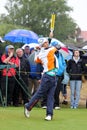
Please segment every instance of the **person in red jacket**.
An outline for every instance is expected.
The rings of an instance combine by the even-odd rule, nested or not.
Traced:
[[[12,104],[13,96],[13,92],[15,83],[15,79],[14,76],[16,75],[16,71],[14,67],[13,68],[13,64],[15,67],[18,67],[19,63],[19,59],[14,55],[14,46],[10,45],[9,45],[4,49],[6,49],[6,53],[1,56],[1,60],[3,64],[4,63],[6,65],[11,66],[7,68],[9,69],[5,68],[3,69],[2,72],[1,89],[3,98],[4,101],[6,98],[6,84],[8,84],[7,89],[7,105],[11,105]],[[8,76],[8,82],[6,82],[6,76]]]

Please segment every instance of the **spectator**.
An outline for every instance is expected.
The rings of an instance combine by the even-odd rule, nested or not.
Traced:
[[[55,99],[54,105],[55,110],[56,109],[60,109],[60,102],[59,97],[61,89],[61,83],[64,77],[64,72],[66,67],[66,63],[64,58],[62,54],[58,51],[56,53],[57,61],[58,59],[59,69],[57,71],[57,79],[58,77],[57,85],[54,96],[54,101]],[[55,41],[50,44],[53,46],[55,46],[59,44],[57,41]]]
[[[61,53],[57,52],[56,54],[59,65],[59,68],[57,74],[58,79],[57,86],[55,91],[54,100],[55,98],[54,107],[57,111],[57,109],[60,109],[60,101],[59,97],[61,89],[61,83],[64,77],[64,72],[66,67],[66,63],[64,59],[64,58]]]
[[[19,82],[21,83],[22,87],[20,85],[16,80],[16,82],[14,90],[13,102],[14,100],[13,104],[14,106],[18,106],[19,104],[19,96],[21,91],[22,97],[24,103],[25,105],[26,101],[27,103],[29,98],[27,94],[28,92],[28,74],[29,76],[28,72],[30,71],[30,66],[28,60],[24,57],[23,52],[24,51],[20,48],[19,47],[16,51],[17,56],[19,60],[19,67],[17,71],[20,73],[16,75],[18,76],[16,77]],[[27,92],[24,91],[25,89],[26,91]]]
[[[1,80],[2,76],[1,67],[0,69],[0,94],[1,92]],[[2,64],[1,57],[2,53],[0,51],[0,66]],[[0,96],[1,97],[1,94]],[[1,101],[1,99],[0,100]],[[0,102],[0,103],[1,103],[1,102]]]
[[[24,49],[23,57],[25,57],[28,60],[29,63],[29,60],[28,59],[29,59],[29,56],[30,56],[30,47],[27,44]],[[30,89],[31,88],[29,84],[29,79],[28,79],[28,88],[29,88],[29,92],[30,92]],[[30,72],[30,70],[27,71]],[[30,63],[29,64],[30,64]]]
[[[67,97],[67,84],[61,84],[61,86],[62,90],[61,90],[63,98],[62,104],[67,105],[68,104]]]
[[[82,55],[82,58],[83,70],[84,77],[87,81],[87,51],[86,53]]]
[[[8,86],[7,89],[8,87],[7,92],[7,105],[12,105],[13,101],[13,92],[15,84],[15,81],[14,76],[16,75],[16,71],[14,67],[12,65],[15,65],[17,68],[19,64],[19,62],[18,58],[14,55],[14,46],[10,45],[9,44],[6,48],[6,53],[1,56],[2,63],[7,64],[5,65],[10,65],[10,67],[8,69],[6,68],[3,69],[2,72],[1,86],[2,94],[4,101],[6,98],[6,82],[7,84],[6,80],[6,76],[8,76]]]
[[[24,51],[24,56],[25,58],[29,58],[30,52],[30,47],[29,46],[25,46]]]
[[[33,51],[34,49],[33,47],[32,52],[29,57],[28,60],[30,64],[30,68],[29,79],[29,91],[31,94],[32,95],[37,91],[39,84],[38,80],[37,79],[38,74],[37,70],[38,72],[37,67],[37,62],[36,64],[34,60],[35,56],[35,51]]]
[[[67,72],[69,73],[70,79],[70,83],[71,97],[71,108],[75,108],[74,109],[78,108],[80,96],[80,93],[82,85],[82,73],[83,69],[81,68],[83,68],[82,63],[82,59],[80,58],[80,54],[79,50],[74,50],[73,54],[73,58],[68,61],[67,68]]]
[[[30,48],[30,53],[31,55],[34,51],[34,47]]]
[[[66,73],[66,69],[65,68],[64,75],[64,79],[62,80],[61,87],[62,94],[64,99],[63,100],[62,104],[68,105],[66,104],[68,104],[67,97],[67,85],[69,81],[69,76],[67,72]]]
[[[1,88],[1,79],[2,75],[1,77],[2,73],[1,75],[1,69],[0,72],[0,90]],[[2,55],[0,51],[0,66],[2,64],[1,57]]]

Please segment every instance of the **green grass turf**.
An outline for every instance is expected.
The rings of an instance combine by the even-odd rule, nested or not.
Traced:
[[[86,130],[87,128],[87,109],[85,108],[74,109],[66,108],[61,108],[61,110],[54,110],[54,116],[52,121],[46,121],[44,120],[45,116],[45,110],[44,110],[41,108],[35,108],[31,111],[30,116],[30,118],[29,119],[25,118],[24,114],[24,110],[23,107],[17,107],[19,108],[11,107],[4,107],[6,108],[0,107],[0,130]]]

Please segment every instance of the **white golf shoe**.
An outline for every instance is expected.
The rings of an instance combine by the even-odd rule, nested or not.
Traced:
[[[47,115],[45,119],[45,120],[50,121],[52,120],[52,116],[51,115]]]
[[[30,116],[30,111],[28,111],[28,110],[24,105],[24,113],[25,117],[29,118]]]

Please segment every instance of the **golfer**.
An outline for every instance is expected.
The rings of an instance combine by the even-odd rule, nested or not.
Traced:
[[[36,52],[35,57],[35,62],[37,63],[41,63],[43,65],[44,71],[43,69],[43,74],[39,88],[35,94],[33,96],[29,102],[25,104],[24,109],[24,113],[27,118],[29,118],[31,109],[34,107],[34,106],[39,100],[41,98],[47,94],[47,104],[46,115],[45,120],[49,120],[48,121],[52,120],[53,114],[54,97],[54,93],[56,88],[57,82],[56,74],[58,67],[58,60],[56,59],[55,52],[59,50],[60,49],[60,45],[58,45],[55,47],[50,47],[49,49],[49,44],[48,39],[44,38],[43,38],[41,39],[40,39],[39,43],[41,48],[39,52]]]

